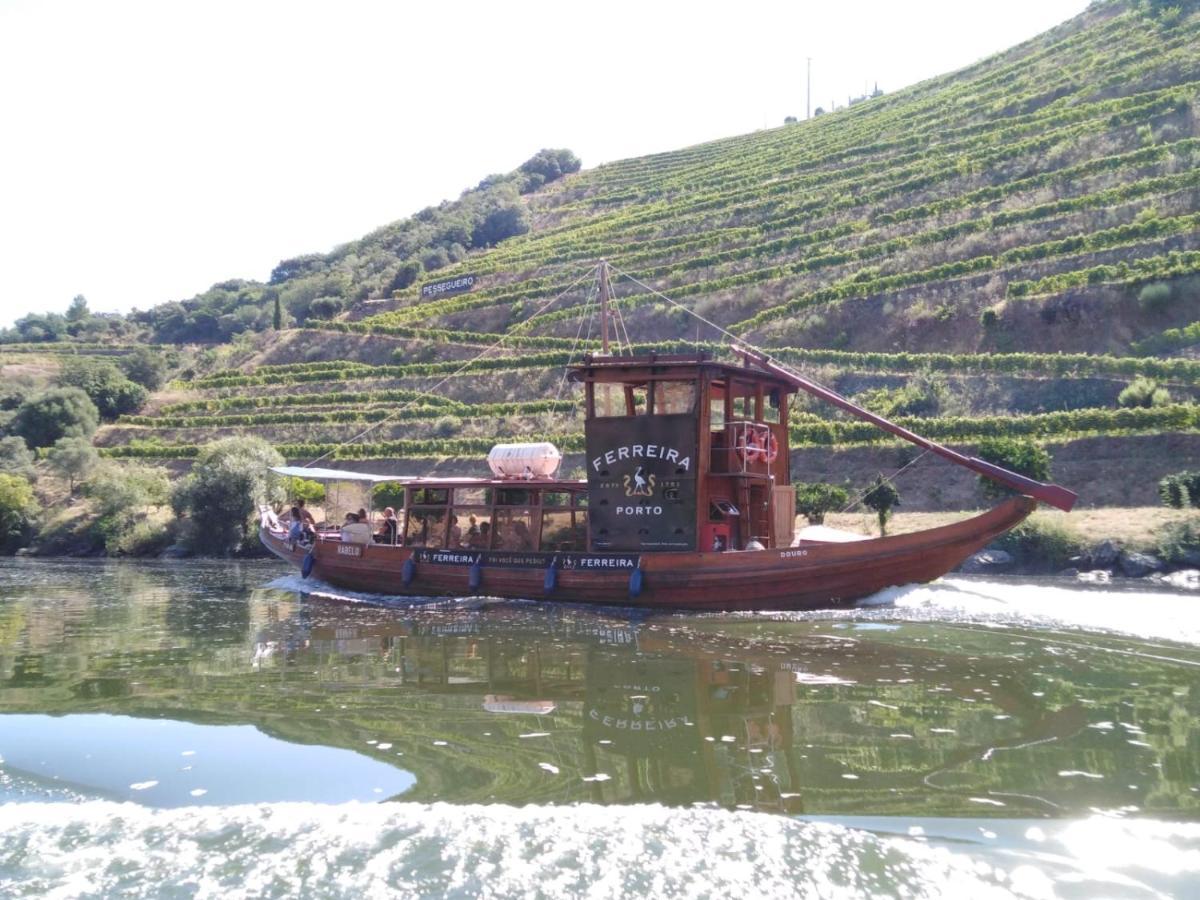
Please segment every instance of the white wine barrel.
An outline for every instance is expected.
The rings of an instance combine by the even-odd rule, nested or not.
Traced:
[[[504,444],[495,445],[488,454],[488,464],[494,475],[503,478],[546,478],[553,477],[561,464],[562,454],[551,442]]]

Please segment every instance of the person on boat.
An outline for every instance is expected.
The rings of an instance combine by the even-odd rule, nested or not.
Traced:
[[[487,549],[490,547],[491,533],[491,526],[489,522],[485,521],[479,525],[478,546],[481,549]]]
[[[304,522],[301,509],[297,506],[293,506],[290,511],[290,524],[287,535],[287,540],[291,542],[308,542],[313,534],[312,529]]]
[[[395,510],[391,507],[387,507],[383,512],[383,517],[380,528],[375,535],[375,542],[384,544],[393,545],[397,542],[398,528],[399,523],[396,517]]]
[[[365,508],[360,508],[357,513],[357,521],[361,523],[367,523],[369,526],[370,520],[368,513]]]
[[[517,519],[513,524],[513,535],[509,543],[509,549],[526,551],[533,549],[533,539],[528,527],[523,520]]]
[[[462,544],[462,530],[458,523],[458,517],[452,514],[450,517],[449,530],[449,540],[447,546],[450,548],[459,548]]]
[[[298,509],[300,517],[306,528],[316,529],[316,521],[311,512],[306,509],[304,498],[297,498],[292,509],[294,515]]]

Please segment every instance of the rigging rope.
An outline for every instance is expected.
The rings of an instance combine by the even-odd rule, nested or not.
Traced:
[[[499,340],[482,351],[445,376],[433,386],[424,390],[418,389],[418,395],[385,418],[373,424],[356,435],[338,444],[326,453],[305,464],[302,468],[308,468],[335,454],[340,448],[355,442],[413,406],[421,396],[434,396],[434,392],[452,378],[460,374],[473,364],[501,346],[507,339],[511,337],[556,303],[596,270],[599,266],[594,266],[582,274],[565,289],[538,309],[535,314],[501,336]]]

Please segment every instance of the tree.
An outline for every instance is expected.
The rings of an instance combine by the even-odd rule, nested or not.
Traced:
[[[41,392],[23,403],[17,410],[10,429],[25,439],[26,443],[33,448],[51,446],[61,438],[67,436],[89,438],[94,434],[98,426],[99,416],[96,406],[84,391],[76,387],[58,387]]]
[[[33,481],[36,477],[36,471],[34,467],[34,455],[21,437],[9,436],[0,439],[0,472]]]
[[[283,322],[281,298],[278,292],[275,292],[273,298],[273,327],[275,331],[281,331]]]
[[[86,298],[82,295],[76,295],[72,300],[66,313],[66,318],[68,322],[75,324],[81,323],[87,319],[91,315]]]
[[[95,468],[99,461],[98,452],[87,439],[80,437],[64,437],[57,441],[45,456],[50,467],[62,477],[68,479],[71,493],[74,493],[76,483],[86,478]]]
[[[33,501],[33,489],[24,478],[8,474],[0,474],[0,550],[7,552],[21,545],[29,532]]]
[[[528,212],[521,203],[516,202],[512,204],[498,206],[487,213],[475,227],[472,233],[472,243],[474,247],[479,248],[495,245],[507,238],[527,232],[530,228]]]
[[[822,483],[797,483],[795,487],[796,493],[796,513],[806,517],[810,524],[817,525],[823,524],[825,515],[829,512],[844,508],[849,500],[848,493],[843,487]]]
[[[881,536],[886,535],[886,527],[894,507],[900,505],[900,496],[895,486],[880,474],[876,479],[871,489],[863,498],[863,504],[876,512],[879,523]]]
[[[119,359],[118,366],[127,379],[151,391],[158,390],[165,381],[168,366],[163,356],[147,347],[141,346]]]
[[[85,357],[78,357],[65,361],[57,379],[60,386],[81,388],[93,402],[102,418],[112,420],[123,414],[134,412],[144,404],[148,396],[147,389],[129,379],[111,361]]]
[[[325,486],[321,482],[295,477],[284,477],[283,482],[283,494],[289,502],[302,499],[309,503],[319,504],[323,502],[326,496]]]
[[[120,464],[114,461],[106,461],[98,466],[84,485],[84,492],[92,501],[98,517],[92,528],[108,551],[126,552],[131,542],[125,539],[134,532],[150,508],[166,505],[171,490],[166,470],[137,463]],[[146,535],[141,535],[134,543],[143,543]],[[160,533],[156,542],[161,544],[165,531]]]
[[[180,515],[190,514],[193,526],[189,542],[198,552],[225,555],[238,551],[245,545],[259,504],[283,499],[281,480],[269,472],[269,467],[281,465],[284,459],[264,440],[254,437],[230,437],[211,444],[200,453],[189,477],[177,486],[171,497],[172,508]]]
[[[980,442],[977,452],[978,458],[1038,481],[1047,481],[1050,476],[1051,457],[1048,451],[1032,441],[1025,441],[1013,438],[987,438]],[[1016,491],[981,475],[979,481],[984,496],[989,499],[998,499],[1014,495]]]

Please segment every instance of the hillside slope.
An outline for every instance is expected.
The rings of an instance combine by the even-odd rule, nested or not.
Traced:
[[[253,428],[302,460],[338,448],[340,458],[477,457],[499,436],[545,435],[578,450],[581,430],[560,366],[589,346],[581,316],[595,295],[588,271],[600,258],[721,326],[797,364],[934,437],[968,443],[990,434],[1027,434],[1062,443],[1097,434],[1189,433],[1199,426],[1200,363],[1175,356],[1200,340],[1200,13],[1192,1],[1181,15],[1113,0],[1016,48],[951,74],[805,122],[578,172],[523,196],[531,230],[445,266],[440,258],[422,279],[383,300],[369,296],[387,259],[379,242],[360,242],[278,274],[279,291],[320,279],[359,301],[342,319],[260,336],[240,365],[188,381],[147,416],[127,418],[101,437],[115,454],[178,457],[215,435]],[[632,339],[657,346],[717,340],[718,333],[623,277],[615,288]],[[794,428],[797,445],[874,442],[879,435],[816,410]],[[1155,408],[1117,409],[1118,394],[1138,374],[1168,387],[1172,403]],[[474,291],[434,300],[421,299],[421,283],[476,275]],[[458,372],[503,334],[505,344]]]

